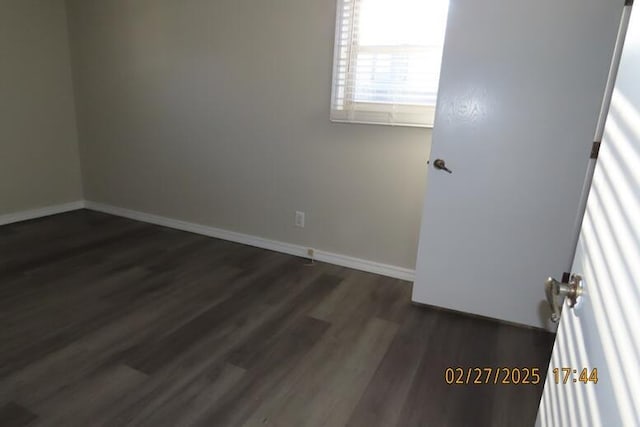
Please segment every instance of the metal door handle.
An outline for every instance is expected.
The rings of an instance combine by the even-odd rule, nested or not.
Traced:
[[[572,308],[575,306],[583,292],[582,285],[582,277],[578,275],[572,275],[568,283],[562,283],[551,277],[548,278],[545,282],[545,289],[546,297],[552,311],[551,320],[555,323],[559,322],[561,309],[565,296],[569,301],[569,307]]]
[[[450,175],[452,172],[452,171],[446,167],[445,161],[441,159],[436,159],[433,164],[436,169],[445,171],[449,173]]]

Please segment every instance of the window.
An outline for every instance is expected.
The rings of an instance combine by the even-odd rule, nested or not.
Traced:
[[[331,121],[431,127],[433,123],[448,6],[448,0],[338,0],[331,112]]]

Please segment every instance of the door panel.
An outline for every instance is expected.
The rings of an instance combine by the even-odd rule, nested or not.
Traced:
[[[586,295],[575,310],[564,306],[538,416],[537,426],[640,426],[640,334],[637,329],[640,324],[640,86],[637,81],[640,74],[640,13],[636,10],[632,14],[607,120],[600,154],[596,166],[572,271],[583,276]],[[552,369],[562,367],[598,369],[598,384],[574,382],[556,384]]]
[[[444,159],[452,174],[429,168],[413,296],[413,301],[534,326],[546,326],[547,313],[539,287],[546,274],[560,275],[569,269],[573,250],[578,207],[622,8],[623,1],[597,0],[485,1],[451,0],[430,164],[437,158]]]

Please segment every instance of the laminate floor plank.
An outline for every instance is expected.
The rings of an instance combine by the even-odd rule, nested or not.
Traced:
[[[160,339],[177,324],[181,324],[208,307],[216,294],[216,287],[195,288],[186,285],[163,298],[150,298],[146,301],[138,301],[135,307],[122,309],[121,315],[101,328],[63,348],[51,352],[46,356],[20,370],[15,371],[8,377],[0,381],[0,401],[14,395],[22,402],[38,402],[52,396],[59,390],[68,387],[102,367],[124,362],[134,350]],[[226,272],[218,272],[216,279],[223,281],[225,277],[233,277],[237,272],[233,269]]]
[[[420,307],[412,307],[404,322],[400,326],[398,332],[359,401],[357,406],[351,415],[347,425],[351,427],[385,427],[398,425],[398,421],[412,384],[414,378],[429,343],[429,336],[436,323],[437,313],[433,312],[425,313]]]
[[[13,402],[10,402],[0,407],[0,424],[4,427],[24,427],[29,425],[37,419],[37,416],[25,408]]]
[[[496,369],[503,367],[513,367],[510,363],[502,364],[497,345],[500,328],[496,328],[494,322],[482,319],[475,319],[472,329],[470,322],[462,322],[458,327],[463,337],[464,346],[457,344],[447,362],[438,367],[443,379],[447,367],[461,367],[467,375],[464,376],[465,385],[447,385],[449,397],[443,405],[446,420],[454,425],[496,425],[493,419],[493,414],[491,405],[495,389],[507,386],[500,384],[475,384],[478,373],[477,368],[489,367]],[[512,392],[520,392],[523,387],[531,387],[533,386],[519,386]],[[471,348],[475,350],[470,352],[466,349]],[[478,382],[482,382],[481,378]]]
[[[260,359],[259,363],[246,373],[238,384],[195,423],[196,426],[210,426],[214,425],[233,426],[241,425],[252,414],[262,401],[267,400],[278,388],[280,383],[292,367],[297,365],[325,333],[330,325],[326,322],[305,316],[289,326],[286,330]]]
[[[150,411],[143,411],[138,414],[136,424],[141,426],[158,427],[165,426],[169,427],[193,425],[210,410],[218,402],[227,396],[240,381],[247,371],[231,364],[224,364],[217,369],[197,378],[186,384],[172,396],[170,400],[166,401],[160,406]]]
[[[492,422],[497,426],[510,426],[518,423],[518,419],[535,419],[537,412],[537,405],[531,405],[523,406],[519,414],[514,413],[511,408],[515,405],[519,405],[521,401],[539,402],[542,394],[546,376],[546,367],[549,362],[549,352],[553,345],[553,334],[531,334],[526,330],[509,325],[500,325],[496,350],[496,359],[494,363],[498,366],[528,368],[526,369],[540,368],[540,381],[535,385],[524,386],[520,385],[502,385],[494,388],[494,395],[490,403],[492,410]]]
[[[412,385],[398,420],[397,426],[410,427],[428,425],[456,425],[448,422],[450,417],[455,416],[448,413],[446,408],[450,405],[467,403],[456,400],[463,386],[445,384],[445,370],[449,367],[456,367],[459,352],[474,352],[478,350],[465,345],[467,338],[475,333],[474,323],[476,319],[462,317],[452,313],[439,312],[432,328],[428,332],[428,342],[417,369],[412,379]]]
[[[295,258],[290,260],[264,272],[265,278],[261,276],[255,280],[261,283],[259,285],[254,281],[247,282],[247,286],[241,291],[233,294],[227,299],[200,314],[153,345],[143,349],[141,354],[133,357],[129,364],[133,367],[147,373],[153,373],[160,369],[212,331],[211,325],[220,326],[231,322],[237,314],[260,302],[261,298],[275,282],[275,278],[286,273],[287,270],[291,268],[293,263],[300,263]]]
[[[259,363],[261,359],[277,341],[282,333],[288,330],[289,325],[329,293],[338,286],[343,279],[337,276],[323,274],[316,279],[280,310],[256,330],[242,343],[233,350],[228,358],[229,363],[246,369],[250,369]]]
[[[0,226],[0,426],[331,426],[504,426],[533,424],[553,343],[554,335],[427,307],[417,307],[410,303],[411,287],[407,282],[238,244],[86,210]],[[539,368],[542,379],[540,385],[448,385],[444,377],[446,367],[516,367]]]
[[[257,426],[261,425],[276,426],[294,425],[299,426],[322,426],[345,425],[394,337],[397,330],[397,324],[375,317],[368,320],[359,334],[349,339],[335,341],[330,329],[318,344],[290,373],[288,386],[281,388],[285,393],[277,395],[276,405],[265,411],[257,411],[245,425],[250,426]]]
[[[392,295],[401,291],[391,288],[382,293],[380,287],[386,287],[390,282],[375,275],[352,271],[331,294],[309,314],[331,323],[331,327],[323,338],[299,364],[291,369],[276,392],[268,400],[263,402],[245,425],[302,425],[306,426],[325,425],[344,425],[349,417],[386,351],[398,328],[398,324],[376,317],[382,313],[387,313],[385,300],[379,297],[381,293]],[[410,303],[406,301],[405,309],[411,309]]]
[[[217,323],[215,328],[203,333],[197,343],[180,353],[175,354],[173,360],[163,359],[166,364],[162,370],[162,375],[155,375],[145,384],[117,405],[121,408],[116,415],[117,424],[132,422],[137,425],[141,419],[140,414],[155,413],[157,408],[165,407],[175,399],[177,387],[190,387],[192,383],[197,382],[197,376],[211,377],[210,372],[218,372],[228,359],[231,353],[239,348],[247,348],[243,343],[251,342],[259,330],[272,323],[274,319],[281,319],[283,312],[296,313],[296,309],[291,308],[294,302],[300,299],[299,294],[312,295],[305,289],[319,287],[304,283],[315,276],[309,276],[305,282],[293,282],[287,279],[289,272],[281,276],[273,277],[274,282],[287,287],[289,291],[284,299],[277,304],[256,303],[252,304],[240,304],[237,311],[228,312],[218,308],[220,312],[229,314],[224,319]],[[277,286],[259,286],[260,294],[266,297]],[[291,266],[294,273],[301,262],[290,258],[281,258],[293,263]],[[249,285],[256,277],[248,276],[244,281]],[[159,344],[141,345],[143,350]],[[248,295],[240,291],[231,295]],[[192,327],[194,323],[190,323],[185,327]],[[211,307],[207,312],[213,312]],[[173,333],[179,333],[176,328]],[[263,344],[260,348],[265,349]]]
[[[70,427],[82,427],[92,425],[96,419],[101,419],[104,413],[120,396],[146,380],[147,376],[124,365],[117,365],[94,373],[86,377],[47,400],[32,407],[41,417],[37,425],[54,425]]]

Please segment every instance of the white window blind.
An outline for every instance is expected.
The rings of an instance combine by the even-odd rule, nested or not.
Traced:
[[[433,126],[435,107],[449,0],[338,0],[333,76],[331,115],[333,121],[429,127]]]

